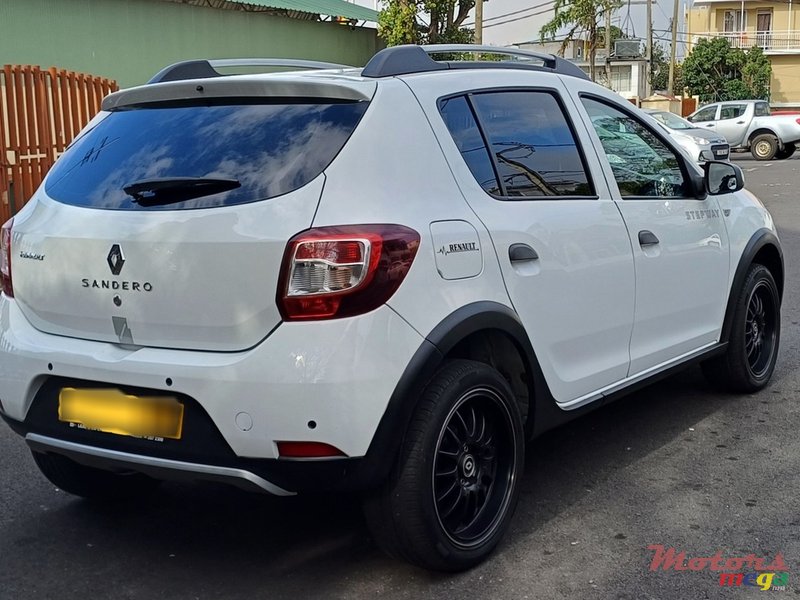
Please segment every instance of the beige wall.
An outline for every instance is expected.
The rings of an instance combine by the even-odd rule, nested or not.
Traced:
[[[786,103],[796,105],[800,104],[800,56],[796,55],[787,55],[783,56],[770,56],[772,67],[771,94],[771,103],[776,104],[782,104]]]
[[[790,104],[796,106],[800,105],[800,51],[790,54],[767,53],[772,66],[771,104]],[[800,29],[800,0],[793,3],[791,16],[787,2],[765,2],[749,1],[745,2],[746,20],[746,28],[745,40],[753,44],[756,40],[755,34],[758,13],[771,10],[772,14],[771,28],[777,37],[783,31]],[[726,10],[741,10],[741,2],[732,1],[730,2],[710,3],[697,5],[687,13],[687,31],[691,34],[724,31],[724,14]]]

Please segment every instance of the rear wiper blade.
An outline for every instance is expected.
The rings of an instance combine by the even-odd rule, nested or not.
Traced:
[[[157,178],[141,180],[123,187],[124,192],[132,197],[132,201],[142,206],[151,206],[175,203],[227,191],[241,187],[241,183],[234,179],[199,178],[195,177],[175,178]]]

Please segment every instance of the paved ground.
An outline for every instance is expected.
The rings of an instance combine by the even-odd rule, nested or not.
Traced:
[[[530,449],[521,502],[509,538],[490,561],[466,574],[447,576],[428,573],[384,558],[371,543],[354,499],[325,497],[283,501],[212,486],[170,484],[148,502],[108,510],[68,497],[39,476],[22,441],[0,427],[0,599],[153,599],[372,598],[558,598],[675,599],[759,596],[757,589],[720,589],[713,575],[705,572],[648,572],[652,543],[685,550],[689,556],[709,556],[721,549],[726,556],[772,556],[782,551],[790,574],[787,591],[767,594],[800,595],[800,499],[797,495],[800,466],[800,386],[798,321],[800,312],[800,159],[758,165],[737,155],[750,187],[769,206],[780,229],[786,254],[787,286],[783,310],[782,349],[773,385],[759,394],[733,398],[712,393],[694,368],[542,437]]]

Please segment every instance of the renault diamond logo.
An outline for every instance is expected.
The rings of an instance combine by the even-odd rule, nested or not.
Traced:
[[[125,260],[121,248],[119,244],[114,244],[111,249],[107,258],[107,261],[113,275],[119,275],[125,262]]]

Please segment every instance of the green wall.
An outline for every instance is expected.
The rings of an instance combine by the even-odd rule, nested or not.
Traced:
[[[376,52],[378,43],[374,29],[359,28],[352,30],[347,26],[237,11],[213,9],[157,0],[0,0],[0,64],[34,64],[46,67],[55,66],[114,79],[123,87],[144,83],[161,68],[176,61],[197,58],[259,57],[284,57],[312,59],[362,66]]]

